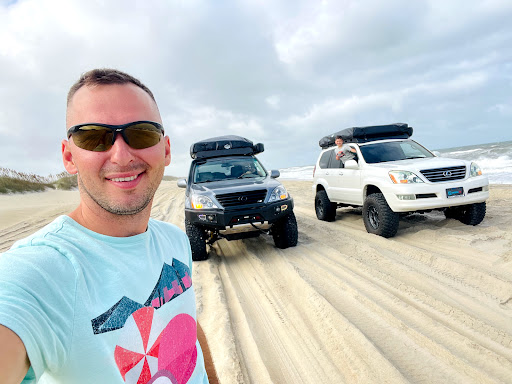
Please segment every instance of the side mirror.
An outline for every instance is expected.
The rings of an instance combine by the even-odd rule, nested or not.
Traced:
[[[182,178],[183,179],[178,179],[177,182],[177,186],[181,188],[186,188],[187,186],[187,180]]]
[[[344,165],[344,168],[347,169],[358,169],[358,163],[354,160],[347,160]]]
[[[274,179],[279,177],[280,175],[280,171],[278,170],[271,170],[270,175],[271,178],[275,178]]]

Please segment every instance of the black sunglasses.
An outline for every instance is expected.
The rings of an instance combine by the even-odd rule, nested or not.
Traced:
[[[135,149],[143,149],[151,147],[158,144],[164,132],[163,126],[159,123],[148,121],[137,121],[121,125],[113,125],[94,123],[83,124],[72,126],[67,132],[68,139],[73,136],[73,141],[77,147],[87,150],[101,152],[108,151],[113,145],[116,140],[117,134],[121,134],[125,142],[131,147]]]

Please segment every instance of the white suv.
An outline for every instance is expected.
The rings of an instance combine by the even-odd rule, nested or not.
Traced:
[[[433,210],[443,210],[447,218],[455,218],[468,225],[478,225],[483,219],[486,212],[486,201],[489,196],[489,187],[488,178],[484,176],[476,163],[460,160],[438,157],[424,147],[409,138],[412,134],[412,128],[402,123],[389,125],[354,128],[350,128],[325,137],[319,143],[323,149],[319,156],[313,173],[316,214],[319,220],[334,221],[337,207],[363,206],[363,219],[367,231],[384,237],[393,237],[398,229],[400,214],[415,212],[423,213]],[[336,160],[334,141],[337,135],[343,136],[345,143],[356,149],[356,160]]]

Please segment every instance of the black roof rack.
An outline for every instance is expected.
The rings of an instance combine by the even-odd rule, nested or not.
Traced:
[[[362,143],[376,140],[391,139],[398,139],[409,138],[413,132],[413,128],[408,126],[406,123],[396,123],[394,124],[346,128],[327,136],[324,136],[319,142],[319,146],[324,149],[335,145],[336,136],[342,136],[344,142]]]
[[[251,141],[243,137],[234,135],[228,135],[226,136],[214,137],[197,142],[192,145],[190,149],[190,154],[193,159],[208,158],[235,155],[254,155],[264,151],[264,145],[261,143],[255,144]]]

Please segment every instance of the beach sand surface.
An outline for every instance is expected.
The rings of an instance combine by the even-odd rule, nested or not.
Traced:
[[[512,383],[512,185],[492,185],[486,218],[480,225],[473,227],[445,217],[443,213],[414,214],[401,219],[398,234],[389,240],[365,232],[360,209],[346,208],[337,210],[336,222],[323,222],[316,219],[311,182],[282,180],[295,201],[295,211],[299,227],[299,244],[295,247],[283,250],[276,249],[270,236],[234,241],[219,240],[211,249],[210,260],[194,263],[193,278],[197,296],[198,319],[206,333],[221,384],[248,383],[337,383]],[[40,193],[0,196],[0,252],[6,250],[15,240],[25,237],[60,215],[71,211],[78,201],[78,192],[49,191]],[[184,227],[184,190],[177,187],[175,181],[164,181],[155,196],[152,217]]]

